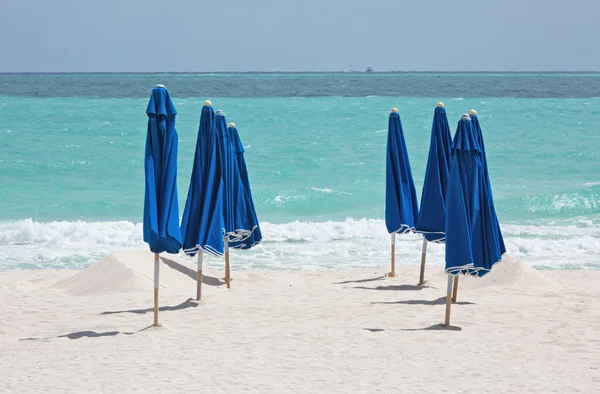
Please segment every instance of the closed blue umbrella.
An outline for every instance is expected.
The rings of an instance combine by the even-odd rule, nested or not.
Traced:
[[[222,160],[219,145],[219,138],[215,123],[215,116],[211,101],[207,100],[202,109],[190,184],[181,224],[181,232],[183,239],[183,248],[186,253],[193,256],[198,253],[197,299],[201,298],[202,268],[202,258],[203,252],[219,256],[223,256],[224,244],[223,231],[225,226],[223,215],[223,175]]]
[[[238,243],[247,240],[258,226],[258,222],[251,197],[244,186],[238,163],[238,159],[233,137],[231,134],[231,129],[227,127],[225,115],[221,111],[217,111],[215,120],[217,132],[219,136],[219,146],[224,170],[223,175],[224,192],[223,213],[225,225],[225,240],[224,238],[226,269],[225,278],[227,283],[227,287],[230,288],[229,251],[230,243]]]
[[[253,200],[251,190],[248,173],[246,162],[244,156],[245,150],[242,143],[237,129],[234,123],[230,123],[228,131],[231,139],[233,143],[234,151],[236,155],[236,159],[242,184],[251,204],[252,223],[256,223],[256,227],[250,236],[244,240],[231,243],[230,247],[244,250],[249,249],[261,242],[262,238],[262,235]]]
[[[148,121],[145,154],[145,191],[143,233],[144,241],[148,243],[151,251],[155,254],[154,263],[154,326],[158,324],[159,253],[165,252],[176,254],[181,249],[182,239],[179,227],[179,218],[177,184],[177,161],[178,137],[175,127],[175,119],[177,112],[166,88],[162,85],[157,85],[153,90],[146,110]]]
[[[478,248],[479,244],[473,242],[473,230],[479,217],[479,191],[482,168],[482,153],[474,132],[471,121],[468,115],[463,115],[458,124],[452,147],[452,157],[449,182],[447,188],[446,235],[445,247],[446,251],[446,272],[451,275],[456,275],[460,273],[476,274],[478,270],[474,256],[474,249]]]
[[[400,117],[395,107],[389,115],[386,169],[386,196],[385,219],[387,230],[391,235],[392,253],[391,271],[388,276],[395,276],[395,233],[401,234],[413,231],[418,212],[416,193]]]
[[[474,256],[474,251],[478,246],[473,240],[473,231],[479,216],[479,184],[482,172],[482,152],[475,135],[469,115],[463,115],[459,121],[452,145],[452,156],[449,181],[447,187],[446,214],[446,238],[445,242],[446,252],[446,265],[445,269],[448,274],[445,326],[449,326],[453,283],[453,276],[456,276],[454,287],[457,287],[457,277],[459,273],[477,274],[478,270]]]
[[[458,284],[458,273],[479,276],[485,275],[501,258],[504,246],[493,206],[490,183],[486,168],[482,135],[468,115],[463,115],[459,123],[453,143],[453,153],[447,194],[446,241],[446,272],[449,274],[445,325],[449,324],[451,299],[455,301]],[[451,282],[454,275],[454,284]],[[454,286],[454,295],[451,294]]]
[[[446,197],[446,189],[449,175],[451,156],[450,150],[452,141],[444,104],[440,102],[435,109],[432,127],[429,153],[416,228],[416,232],[422,232],[424,237],[422,251],[420,278],[420,285],[424,283],[424,271],[426,258],[427,242],[443,243],[445,239]]]
[[[493,264],[501,260],[502,255],[506,252],[506,250],[495,209],[493,199],[490,177],[489,178],[488,166],[483,135],[476,110],[471,110],[470,114],[476,138],[480,146],[482,152],[483,172],[483,181],[481,189],[481,224],[478,228],[481,235],[485,240],[481,258],[484,261],[483,266],[490,269]]]

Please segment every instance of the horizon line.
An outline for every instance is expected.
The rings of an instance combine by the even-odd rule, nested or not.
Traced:
[[[587,70],[571,71],[549,70],[542,70],[496,71],[467,70],[455,71],[419,71],[415,70],[409,71],[345,71],[340,71],[12,71],[0,72],[0,75],[14,75],[25,74],[29,75],[76,74],[171,74],[272,74],[521,74],[525,73],[532,74],[595,74],[600,73],[600,70]]]

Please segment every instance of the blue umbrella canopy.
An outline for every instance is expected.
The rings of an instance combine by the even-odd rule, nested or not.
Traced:
[[[387,229],[389,233],[405,233],[414,229],[415,223],[418,213],[416,193],[400,117],[396,109],[393,109],[389,117],[387,148],[386,181],[386,196],[385,219]]]
[[[446,241],[446,272],[453,275],[463,273],[477,276],[481,276],[488,272],[498,260],[491,261],[488,257],[488,251],[494,244],[494,240],[486,233],[490,228],[486,226],[485,189],[483,158],[483,153],[469,115],[464,115],[459,122],[452,146],[452,157],[450,175],[447,192]]]
[[[254,223],[256,223],[256,228],[248,238],[242,241],[235,242],[229,245],[234,248],[245,249],[249,249],[262,241],[262,235],[253,201],[247,168],[244,156],[245,150],[242,143],[237,129],[232,122],[229,126],[228,130],[233,146],[241,181],[245,191],[250,201],[252,218]]]
[[[155,253],[167,252],[175,254],[179,252],[182,244],[179,226],[179,216],[177,186],[177,161],[178,137],[175,127],[175,119],[177,112],[167,89],[162,86],[158,86],[153,89],[146,111],[148,118],[147,135],[145,153],[145,192],[143,230],[144,241],[148,243],[151,251]]]
[[[488,169],[487,160],[482,130],[476,113],[473,109],[470,116],[473,126],[475,137],[481,149],[482,155],[482,165],[483,169],[482,174],[480,191],[481,219],[475,236],[481,237],[484,246],[481,251],[482,255],[480,257],[484,262],[484,266],[489,269],[495,263],[501,260],[502,255],[506,252],[506,250],[495,209],[493,199],[491,184]]]
[[[198,251],[202,251],[215,255],[223,255],[224,247],[223,229],[225,228],[223,214],[223,173],[221,153],[219,147],[219,138],[215,123],[215,114],[210,102],[207,101],[202,109],[192,172],[188,194],[181,224],[181,233],[183,237],[183,248],[186,253],[193,255]]]
[[[225,236],[229,242],[237,242],[246,240],[258,226],[258,222],[255,212],[251,197],[244,186],[238,164],[238,158],[236,153],[233,139],[227,124],[225,116],[222,111],[218,111],[215,119],[216,129],[219,136],[219,147],[221,154],[223,170],[223,183],[224,187],[223,212],[225,227]]]
[[[446,232],[446,272],[454,275],[460,273],[477,273],[474,251],[479,245],[473,239],[473,232],[479,213],[479,182],[482,169],[481,162],[481,149],[475,137],[471,121],[468,115],[463,115],[458,124],[452,147],[452,156],[449,181],[447,191]]]
[[[450,168],[452,139],[446,113],[442,103],[439,103],[434,112],[429,153],[422,193],[416,230],[424,234],[424,237],[431,242],[444,242],[445,238],[446,204],[446,191]]]

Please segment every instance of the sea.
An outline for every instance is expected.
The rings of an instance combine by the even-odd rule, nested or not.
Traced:
[[[142,238],[144,186],[144,152],[147,122],[145,111],[152,88],[163,83],[170,92],[178,111],[176,127],[179,135],[178,188],[181,210],[188,190],[201,109],[206,98],[212,100],[214,108],[223,110],[229,122],[235,122],[244,144],[253,195],[264,238],[262,243],[249,251],[232,251],[232,270],[345,269],[355,267],[381,267],[390,263],[390,237],[384,224],[385,163],[388,116],[392,107],[398,108],[402,121],[415,184],[420,197],[425,170],[434,108],[439,101],[444,102],[453,134],[461,114],[477,109],[483,130],[495,205],[509,256],[540,269],[600,269],[600,73],[372,73],[46,74],[0,74],[0,271],[31,269],[85,269],[113,251],[128,249],[148,249]],[[423,238],[412,234],[396,236],[397,265],[419,265]],[[429,244],[427,269],[440,270],[444,262],[444,246]],[[207,264],[215,269],[223,266],[222,259],[210,257]]]

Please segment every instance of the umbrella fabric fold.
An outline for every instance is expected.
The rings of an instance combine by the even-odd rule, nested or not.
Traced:
[[[390,234],[411,232],[414,228],[418,212],[416,193],[400,117],[395,108],[389,116],[388,130],[386,172],[386,193],[385,220],[387,229]]]
[[[482,159],[482,170],[480,182],[480,213],[479,220],[475,227],[473,236],[478,239],[482,246],[478,251],[478,255],[475,260],[481,261],[481,266],[487,270],[491,269],[492,265],[500,261],[506,250],[495,209],[493,199],[491,184],[489,175],[483,135],[477,115],[472,114],[470,115],[476,140],[480,146]]]
[[[166,88],[158,86],[153,89],[146,111],[148,120],[144,168],[145,166],[145,191],[143,229],[143,240],[149,244],[150,250],[156,254],[164,252],[175,254],[181,249],[182,241],[179,225],[179,216],[177,186],[177,161],[178,137],[175,125],[175,119],[177,112]]]
[[[183,250],[190,255],[195,255],[199,250],[214,255],[222,256],[224,252],[224,230],[225,226],[223,215],[223,173],[221,153],[219,147],[219,138],[215,123],[215,114],[212,106],[205,103],[201,114],[191,179],[181,224],[181,232],[183,239]]]
[[[231,243],[243,241],[250,237],[258,225],[258,221],[256,217],[253,204],[250,195],[244,186],[238,164],[238,159],[234,144],[234,140],[231,134],[231,129],[227,127],[225,115],[221,111],[217,111],[215,121],[217,133],[219,137],[219,147],[222,160],[224,193],[223,198],[223,214],[225,226],[225,231],[224,235],[228,242],[231,248]]]
[[[434,111],[429,152],[418,217],[415,232],[422,233],[427,241],[442,243],[445,239],[446,199],[446,192],[450,168],[452,139],[445,109],[440,102]]]
[[[233,248],[244,249],[249,249],[261,242],[262,238],[262,235],[252,196],[247,167],[244,156],[245,150],[241,141],[237,128],[231,124],[228,130],[230,138],[232,142],[242,185],[250,202],[250,213],[252,217],[252,223],[256,224],[254,230],[250,236],[243,241],[233,242],[229,246]]]
[[[473,238],[473,233],[478,221],[480,210],[479,188],[482,171],[482,152],[474,133],[471,121],[468,115],[463,115],[458,124],[452,147],[452,156],[449,180],[447,190],[447,197],[445,257],[446,263],[445,269],[448,274],[455,275],[461,273],[477,275],[481,272],[481,264],[476,261],[475,257],[479,255],[480,241]]]

